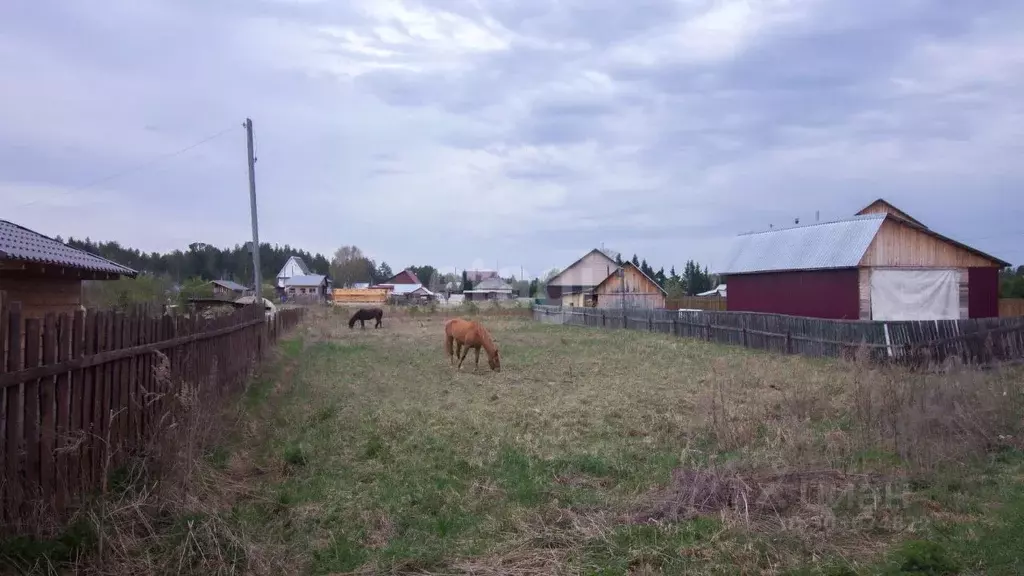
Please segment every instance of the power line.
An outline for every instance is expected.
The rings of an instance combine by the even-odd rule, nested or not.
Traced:
[[[62,189],[60,191],[62,195],[87,189],[134,172],[153,165],[161,161],[175,157],[237,129],[235,125],[231,126],[178,150],[155,157],[150,160],[78,187]],[[22,208],[30,206],[42,201],[42,199],[37,199],[15,206],[15,208]]]

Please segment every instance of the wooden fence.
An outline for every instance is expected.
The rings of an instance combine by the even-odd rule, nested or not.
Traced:
[[[706,297],[688,296],[679,298],[670,298],[666,300],[665,308],[670,310],[689,309],[694,309],[714,311],[727,311],[727,298],[719,297]],[[1019,317],[1024,316],[1024,298],[999,298],[999,317]]]
[[[0,291],[0,469],[0,516],[7,531],[14,531],[42,509],[62,516],[88,494],[101,487],[108,464],[116,467],[151,441],[161,419],[170,408],[170,397],[186,386],[206,405],[240,390],[278,335],[294,326],[303,317],[304,309],[281,309],[269,320],[262,306],[249,306],[220,317],[175,316],[140,307],[129,313],[98,311],[23,319],[20,302],[8,302]]]
[[[666,299],[666,303],[665,308],[670,310],[689,309],[704,310],[725,311],[727,302],[726,298],[715,296],[709,297],[685,296],[683,297]]]
[[[622,328],[664,333],[783,353],[822,357],[851,357],[863,346],[876,361],[889,361],[922,366],[957,358],[964,364],[985,365],[1024,360],[1024,318],[999,318],[968,320],[887,322],[830,320],[771,314],[739,312],[667,310],[627,310],[625,314],[615,310],[533,306],[533,317],[541,322],[607,328]]]
[[[999,301],[999,316],[1005,318],[1016,317],[1020,317],[1024,316],[1024,298],[1001,298]]]

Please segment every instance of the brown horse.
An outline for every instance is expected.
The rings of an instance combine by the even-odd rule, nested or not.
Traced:
[[[479,367],[479,359],[481,346],[485,351],[487,355],[488,364],[493,371],[500,372],[500,353],[489,332],[478,322],[461,318],[455,318],[445,322],[445,352],[453,365],[455,357],[459,357],[457,369],[460,369],[471,348],[475,351],[475,372]]]
[[[378,328],[382,326],[383,309],[376,307],[371,308],[362,308],[357,310],[351,317],[348,324],[349,324],[350,330],[358,320],[361,324],[361,328],[365,328],[365,320],[375,320],[376,322],[374,328]]]

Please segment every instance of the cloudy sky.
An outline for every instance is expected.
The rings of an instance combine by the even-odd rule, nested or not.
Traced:
[[[396,268],[410,264],[494,267],[539,274],[600,245],[645,257],[657,268],[696,259],[714,268],[726,239],[740,232],[848,214],[883,196],[935,229],[1013,262],[1024,263],[1024,7],[1019,0],[150,0],[37,0],[0,3],[0,216],[48,234],[119,241],[146,250],[182,249],[193,240],[232,246],[250,235],[243,121],[248,115],[255,123],[261,240],[329,253],[341,244],[353,244]]]

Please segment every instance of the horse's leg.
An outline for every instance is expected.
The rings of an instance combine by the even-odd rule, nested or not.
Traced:
[[[474,347],[475,355],[475,363],[474,372],[478,371],[479,367],[480,347],[476,347],[475,349]]]
[[[462,352],[463,344],[461,341],[457,340],[455,342],[455,356],[454,356],[453,360],[453,364],[455,363],[454,358],[458,358],[461,357]]]

